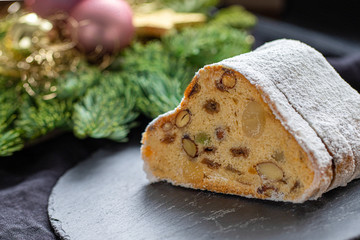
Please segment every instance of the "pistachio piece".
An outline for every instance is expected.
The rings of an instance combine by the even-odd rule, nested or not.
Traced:
[[[280,162],[285,162],[285,158],[284,153],[285,152],[281,151],[276,150],[271,156],[275,161]]]
[[[211,139],[210,135],[204,132],[201,132],[195,135],[195,143],[198,143],[204,145],[209,145],[211,143]]]

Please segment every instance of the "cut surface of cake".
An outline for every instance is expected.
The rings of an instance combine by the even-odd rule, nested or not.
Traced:
[[[151,181],[167,181],[176,185],[228,194],[280,201],[303,202],[309,199],[316,199],[328,190],[338,186],[342,186],[358,176],[359,136],[359,118],[357,113],[360,106],[359,94],[345,82],[316,50],[300,42],[291,40],[279,40],[267,44],[250,53],[245,54],[206,66],[198,71],[186,90],[182,101],[176,109],[160,116],[149,124],[143,136],[142,155],[145,170]]]

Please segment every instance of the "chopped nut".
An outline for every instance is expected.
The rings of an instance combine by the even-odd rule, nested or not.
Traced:
[[[234,157],[241,157],[241,156],[245,158],[247,158],[249,155],[250,150],[248,148],[244,147],[239,147],[235,148],[231,148],[230,151]]]
[[[182,140],[182,146],[187,155],[193,158],[197,157],[197,154],[198,150],[197,146],[194,142],[194,141],[189,138],[189,136],[185,135]]]
[[[281,168],[274,163],[270,162],[263,162],[256,165],[256,167],[257,173],[263,178],[267,180],[274,181],[280,181],[283,179],[284,175],[284,174]]]
[[[274,192],[272,191],[278,192],[278,189],[274,186],[268,185],[264,185],[262,186],[257,189],[257,193],[260,194],[264,194],[265,196],[270,197],[272,192]]]
[[[176,117],[175,123],[177,127],[181,128],[186,126],[190,121],[190,111],[188,110],[183,110],[179,112]]]
[[[220,110],[220,104],[215,101],[216,100],[210,99],[212,100],[207,100],[206,102],[203,106],[205,109],[207,113],[211,114],[218,113]]]
[[[272,158],[278,162],[285,162],[285,158],[284,153],[283,151],[275,151],[271,156]]]
[[[203,145],[209,145],[211,143],[211,139],[210,135],[204,132],[201,132],[195,135],[195,142]]]
[[[201,163],[206,164],[208,168],[213,169],[217,169],[221,167],[221,164],[219,163],[217,163],[207,158],[204,158],[201,162]]]
[[[218,90],[223,91],[227,91],[227,90],[232,88],[236,85],[237,79],[233,71],[228,69],[224,69],[225,72],[223,74],[219,80],[215,82],[215,86],[216,86]]]
[[[212,146],[210,147],[205,147],[204,150],[205,153],[215,153],[216,149],[216,148]]]
[[[196,82],[193,86],[190,92],[189,93],[188,97],[190,98],[191,96],[196,94],[200,92],[201,88],[201,86]]]
[[[166,122],[162,125],[161,129],[162,127],[162,130],[166,132],[167,131],[171,130],[173,126],[174,125],[170,122]]]
[[[160,138],[160,142],[164,143],[169,144],[175,141],[176,135],[177,134],[166,134],[161,140]]]
[[[232,165],[228,164],[225,168],[225,170],[235,173],[239,175],[243,174],[242,173],[242,172],[234,168]]]
[[[263,108],[259,103],[255,102],[250,102],[246,107],[243,113],[242,120],[242,128],[245,134],[249,137],[255,137],[253,138],[259,137],[262,133],[264,129],[265,125],[265,112]]]
[[[226,130],[220,127],[219,127],[215,129],[215,134],[218,140],[223,140],[225,136],[226,131],[224,131]]]
[[[233,88],[236,84],[237,79],[236,78],[234,74],[230,71],[226,71],[222,76],[221,80],[220,81],[224,86],[224,87],[229,89]]]

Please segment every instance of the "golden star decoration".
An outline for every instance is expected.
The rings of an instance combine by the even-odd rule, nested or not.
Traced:
[[[206,15],[199,13],[178,13],[170,9],[163,9],[148,13],[137,13],[134,15],[133,22],[136,29],[136,33],[140,36],[159,37],[163,36],[169,32],[174,29],[179,29],[183,27],[197,25],[206,22]]]

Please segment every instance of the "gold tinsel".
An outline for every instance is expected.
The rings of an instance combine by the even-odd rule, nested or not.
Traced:
[[[55,98],[57,88],[53,81],[61,74],[66,71],[76,71],[82,56],[75,48],[75,43],[62,37],[63,35],[59,29],[66,29],[64,28],[56,28],[50,21],[40,18],[34,13],[22,13],[16,12],[10,14],[2,24],[6,24],[6,21],[12,21],[0,46],[0,74],[2,75],[20,78],[22,82],[22,86],[29,95],[33,96],[41,93],[44,100]],[[61,23],[63,16],[57,16],[55,20]]]

